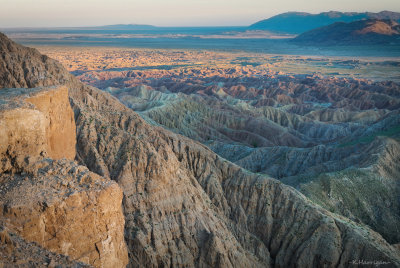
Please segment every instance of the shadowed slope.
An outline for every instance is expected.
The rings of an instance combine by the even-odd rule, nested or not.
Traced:
[[[362,45],[385,44],[395,43],[400,45],[400,27],[399,23],[392,20],[381,20],[371,19],[369,20],[362,20],[349,23],[339,22],[323,27],[308,31],[293,39],[293,42],[300,44],[321,45],[329,45],[333,46],[340,45]]]
[[[257,73],[249,75],[248,70],[222,68],[212,71],[205,68],[200,70],[184,69],[166,72],[158,76],[154,71],[142,72],[89,72],[79,78],[92,84],[105,85],[112,83],[115,88],[105,88],[123,103],[137,112],[153,125],[160,125],[175,132],[201,142],[221,156],[253,172],[267,174],[297,188],[313,200],[317,201],[318,192],[306,191],[307,185],[323,173],[331,173],[349,169],[368,169],[370,174],[359,172],[361,176],[355,183],[361,192],[369,191],[369,195],[353,194],[349,191],[341,191],[351,198],[358,199],[348,203],[357,204],[348,206],[337,197],[328,205],[320,202],[324,207],[370,226],[380,233],[393,244],[400,241],[400,222],[398,193],[400,186],[396,181],[398,173],[380,173],[377,163],[385,162],[385,166],[396,169],[396,158],[384,158],[385,151],[391,150],[390,144],[397,144],[400,132],[399,95],[399,84],[391,81],[374,82],[369,80],[348,78],[325,77],[318,75],[261,75]],[[349,182],[346,176],[339,172],[334,178],[341,184],[347,185]],[[125,88],[126,85],[145,83],[145,85]],[[374,183],[362,183],[364,177],[366,182],[374,178]],[[156,78],[141,79],[152,75]],[[355,187],[345,187],[354,191]],[[119,78],[114,80],[108,77]]]

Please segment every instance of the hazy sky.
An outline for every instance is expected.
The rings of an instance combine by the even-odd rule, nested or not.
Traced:
[[[201,26],[248,25],[262,19],[281,13],[289,11],[303,11],[313,13],[332,10],[343,11],[370,11],[374,12],[387,10],[400,12],[400,0],[275,0],[271,1],[267,0],[22,0],[0,0],[0,27],[51,26],[85,26],[134,23],[139,24],[150,24],[158,26]]]

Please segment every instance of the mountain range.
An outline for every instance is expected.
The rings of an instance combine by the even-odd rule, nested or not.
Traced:
[[[347,23],[359,20],[368,19],[376,19],[393,20],[399,22],[400,20],[400,13],[388,11],[383,11],[378,13],[366,12],[362,13],[352,12],[343,12],[331,11],[317,14],[313,14],[301,12],[291,12],[280,14],[264,20],[255,23],[250,26],[250,29],[259,30],[263,30],[295,34],[300,34],[310,30],[331,24],[337,22],[347,22]]]
[[[296,37],[293,41],[298,44],[325,45],[329,45],[333,46],[338,45],[360,45],[383,44],[400,44],[400,27],[399,23],[393,20],[387,20],[369,19],[367,20],[361,20],[348,23],[342,22],[337,22],[333,24],[305,32]]]

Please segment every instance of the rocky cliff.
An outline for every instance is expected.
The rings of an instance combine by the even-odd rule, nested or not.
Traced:
[[[73,111],[69,102],[67,86],[26,89],[0,89],[0,140],[0,225],[14,232],[27,241],[34,242],[50,251],[68,256],[72,259],[98,267],[124,267],[127,263],[127,253],[123,230],[125,221],[122,212],[122,192],[116,183],[90,172],[84,167],[72,162],[76,154],[76,128]],[[22,257],[16,254],[17,260]]]
[[[0,224],[5,225],[8,229],[12,230],[28,241],[34,242],[51,251],[68,256],[72,259],[98,267],[124,267],[127,262],[127,253],[123,235],[124,221],[121,208],[122,192],[116,183],[92,173],[85,168],[65,159],[57,161],[45,159],[31,163],[29,159],[23,169],[23,173],[10,174],[4,173],[0,176]]]
[[[112,96],[95,88],[83,85],[63,69],[61,75],[66,81],[50,76],[43,83],[56,85],[66,83],[75,117],[77,133],[77,150],[76,159],[97,175],[89,172],[91,179],[79,179],[75,176],[73,186],[67,186],[60,195],[64,203],[74,203],[81,196],[64,194],[71,189],[79,189],[87,184],[92,185],[97,181],[102,182],[98,187],[114,187],[112,182],[98,176],[110,178],[118,183],[124,194],[123,203],[125,222],[124,233],[129,252],[129,267],[157,267],[161,266],[184,267],[296,267],[344,267],[354,260],[377,260],[386,262],[393,266],[400,265],[399,252],[376,233],[365,226],[357,224],[346,218],[331,213],[312,203],[296,190],[264,175],[256,175],[218,156],[206,147],[185,137],[170,132],[162,128],[149,125],[138,114],[124,106]],[[55,179],[47,173],[46,165],[52,166],[65,165],[61,162],[47,161],[45,167],[38,169],[39,174],[28,173],[28,180],[5,191],[15,195],[35,177],[52,177],[51,189],[58,189],[67,179]],[[52,207],[52,201],[42,213],[52,226],[54,219],[61,219]],[[52,67],[38,60],[31,71],[62,69],[56,62]],[[18,69],[25,63],[21,61],[12,61],[12,69]],[[38,54],[32,52],[28,60],[41,58]],[[10,221],[18,223],[20,217],[10,217]],[[75,168],[59,172],[69,174],[74,172]],[[21,179],[27,175],[20,173],[14,179]],[[108,237],[103,248],[110,248]],[[29,76],[20,80],[31,83]],[[11,181],[9,175],[5,173],[5,181]],[[13,43],[20,51],[25,49]],[[26,202],[16,199],[15,204]],[[67,215],[65,221],[70,222]],[[50,227],[49,232],[54,234]]]
[[[0,267],[48,267],[52,268],[59,267],[71,267],[75,268],[86,267],[90,267],[89,265],[75,261],[66,256],[52,252],[43,248],[32,242],[28,242],[6,228],[2,226],[0,228]]]
[[[1,163],[0,172],[6,172],[17,168],[24,160],[28,156],[32,157],[47,156],[54,159],[66,158],[71,160],[75,159],[76,129],[73,113],[68,98],[68,89],[64,86],[51,88],[21,89],[4,89],[0,91],[0,97],[2,101],[0,105],[0,114],[1,138],[0,151]]]

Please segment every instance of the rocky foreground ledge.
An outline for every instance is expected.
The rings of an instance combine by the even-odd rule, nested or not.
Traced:
[[[121,205],[123,194],[117,183],[93,173],[83,166],[77,165],[73,160],[75,156],[76,130],[73,112],[69,103],[68,89],[64,86],[28,89],[4,89],[0,91],[0,226],[3,230],[2,244],[9,246],[0,249],[0,265],[35,265],[46,263],[54,265],[81,266],[73,260],[99,267],[125,267],[128,261],[127,250],[124,240],[124,218]],[[18,242],[11,239],[9,233],[13,233],[30,242],[35,242],[40,246],[53,252],[69,256],[69,262],[65,262],[61,257],[57,258],[55,254],[38,262],[38,257],[27,252],[15,255]],[[10,253],[16,256],[10,258]]]
[[[76,141],[76,130],[73,112],[69,103],[68,96],[68,89],[64,86],[56,87],[28,89],[4,89],[0,91],[0,153],[2,161],[0,168],[0,172],[17,171],[18,167],[23,163],[26,157],[33,157],[46,156],[55,159],[65,158],[73,160],[76,153],[75,147]]]

